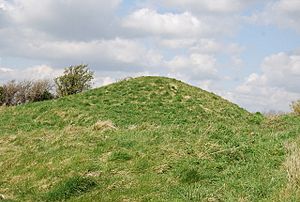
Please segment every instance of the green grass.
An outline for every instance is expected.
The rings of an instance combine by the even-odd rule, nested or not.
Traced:
[[[0,108],[0,193],[9,201],[176,201],[295,201],[300,200],[298,189],[300,179],[297,174],[288,174],[298,171],[297,149],[300,144],[300,118],[292,115],[265,118],[259,113],[253,114],[215,95],[173,79],[158,77],[141,77],[120,82],[84,93],[66,97],[56,100],[8,108]]]
[[[91,189],[96,186],[96,182],[92,179],[86,178],[84,178],[80,176],[75,176],[65,181],[58,185],[48,192],[44,199],[47,201],[61,201],[66,200],[72,197],[77,196],[89,191]]]

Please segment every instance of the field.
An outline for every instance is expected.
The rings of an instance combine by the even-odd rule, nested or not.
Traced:
[[[27,104],[15,107],[0,107],[0,200],[7,201],[300,201],[299,187],[300,183],[300,117],[292,114],[266,117],[259,113],[250,113],[216,95],[173,79],[158,77],[142,77],[121,81],[117,83],[75,95],[49,101]]]

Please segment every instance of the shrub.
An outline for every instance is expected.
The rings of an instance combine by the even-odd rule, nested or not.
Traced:
[[[297,101],[293,102],[292,102],[291,106],[292,110],[296,115],[300,115],[300,100]]]
[[[39,80],[37,81],[32,83],[32,84],[28,93],[28,100],[31,102],[36,102],[40,101],[49,100],[54,98],[54,96],[51,92],[51,91],[53,87],[49,80]]]
[[[254,113],[252,117],[251,115],[250,121],[251,123],[258,124],[258,125],[262,123],[264,119],[264,115],[262,113],[258,112],[255,113],[255,115]]]
[[[4,97],[5,99],[4,94],[4,89],[1,85],[0,88],[0,105],[2,105],[4,101]]]
[[[19,89],[19,85],[13,80],[3,85],[3,104],[6,105],[10,106],[15,105],[17,104],[16,95],[17,94]]]
[[[11,81],[3,85],[0,90],[0,104],[10,106],[22,104],[30,102],[34,102],[52,99],[55,97],[51,94],[52,84],[47,80],[39,80],[37,81],[23,81],[21,82]]]
[[[23,81],[16,84],[17,91],[15,95],[15,103],[13,105],[26,103],[30,101],[28,97],[28,95],[30,91],[32,84],[32,82],[30,81]]]
[[[65,69],[64,73],[65,74],[55,79],[57,93],[59,97],[75,94],[82,92],[91,88],[91,81],[94,77],[93,76],[93,72],[90,71],[87,67],[87,65],[80,65],[76,66],[71,66]]]

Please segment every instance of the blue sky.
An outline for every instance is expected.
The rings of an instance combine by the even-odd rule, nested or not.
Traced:
[[[146,75],[155,75],[173,77],[218,94],[230,100],[251,111],[267,112],[271,110],[278,111],[289,111],[289,103],[300,98],[300,20],[300,0],[267,0],[263,1],[227,0],[122,0],[113,0],[109,1],[99,0],[66,0],[0,0],[0,84],[13,79],[21,80],[46,78],[50,79],[62,73],[63,68],[72,65],[83,63],[89,64],[90,68],[96,73],[95,85],[99,86],[111,83],[122,78]]]

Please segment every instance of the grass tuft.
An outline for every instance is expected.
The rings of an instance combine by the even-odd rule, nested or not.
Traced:
[[[110,160],[113,161],[128,161],[132,159],[133,158],[132,155],[128,154],[127,152],[121,151],[116,151],[118,152],[113,152],[110,157]]]
[[[113,130],[117,129],[112,122],[113,121],[98,121],[93,125],[93,129],[97,131]]]
[[[289,153],[289,155],[286,160],[284,164],[288,174],[289,184],[289,186],[293,187],[300,188],[300,150],[296,143],[289,143],[285,145]]]
[[[45,196],[46,201],[63,201],[71,198],[72,197],[78,196],[83,194],[89,191],[97,185],[96,181],[91,178],[78,176],[77,176],[69,178],[65,181],[62,181],[46,194],[46,198]]]
[[[189,169],[183,170],[180,176],[180,180],[184,183],[193,183],[197,182],[201,179],[201,175],[199,174],[198,170],[191,168],[193,169]]]

